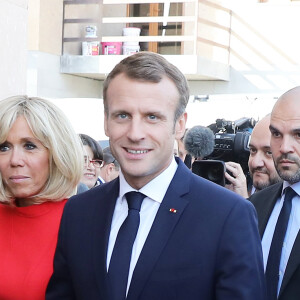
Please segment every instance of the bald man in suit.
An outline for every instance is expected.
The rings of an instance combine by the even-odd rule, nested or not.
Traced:
[[[270,144],[274,162],[277,171],[283,182],[275,184],[257,193],[253,194],[250,198],[258,213],[259,229],[262,240],[263,253],[265,269],[267,270],[271,248],[276,235],[274,232],[284,206],[285,198],[285,190],[289,187],[293,189],[294,195],[291,200],[291,210],[289,217],[283,245],[280,256],[279,268],[277,271],[278,276],[271,280],[270,283],[276,285],[276,291],[274,296],[271,296],[272,292],[268,291],[268,300],[278,299],[279,300],[296,300],[300,299],[300,238],[299,230],[300,226],[300,125],[300,87],[295,87],[282,95],[275,104],[272,111],[270,120],[271,142]],[[270,276],[266,270],[266,277]]]

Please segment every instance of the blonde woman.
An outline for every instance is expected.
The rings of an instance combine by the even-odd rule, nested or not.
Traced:
[[[76,192],[76,188],[82,174],[83,158],[82,146],[80,140],[66,117],[60,109],[50,102],[39,98],[29,98],[25,96],[15,96],[0,101],[0,241],[0,299],[5,300],[40,300],[45,299],[46,286],[53,271],[52,263],[57,240],[58,230],[63,209],[68,198]]]

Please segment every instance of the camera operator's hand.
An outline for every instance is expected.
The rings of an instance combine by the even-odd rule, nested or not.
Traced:
[[[237,163],[233,162],[225,162],[226,167],[225,178],[231,183],[225,185],[226,188],[244,197],[244,198],[248,198],[247,185],[247,181],[241,166]],[[229,170],[230,174],[227,172]]]

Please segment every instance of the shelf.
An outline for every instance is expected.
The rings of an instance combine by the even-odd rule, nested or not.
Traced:
[[[63,42],[85,42],[100,41],[100,38],[98,37],[91,38],[79,37],[81,38],[75,37],[77,38],[65,38],[64,37]]]
[[[66,5],[77,5],[82,4],[80,5],[89,4],[101,4],[102,1],[100,0],[72,0],[74,1],[70,0],[64,0],[63,4]]]
[[[71,55],[63,55],[61,58],[61,73],[69,74],[101,80],[104,80],[106,76],[121,59],[125,58],[125,55],[101,55],[93,56]],[[164,57],[179,68],[184,73],[188,80],[218,80],[229,81],[229,66],[227,65],[215,62],[196,55],[164,55]]]
[[[70,23],[68,24],[81,23],[99,23],[99,20],[97,19],[90,19],[86,18],[88,19],[64,19],[63,23],[65,24]]]

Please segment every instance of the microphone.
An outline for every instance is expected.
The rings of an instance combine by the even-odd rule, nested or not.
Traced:
[[[215,143],[215,136],[213,132],[210,128],[203,126],[197,125],[188,130],[184,138],[184,146],[187,152],[192,156],[196,158],[201,158],[201,159],[209,155],[213,152]]]

